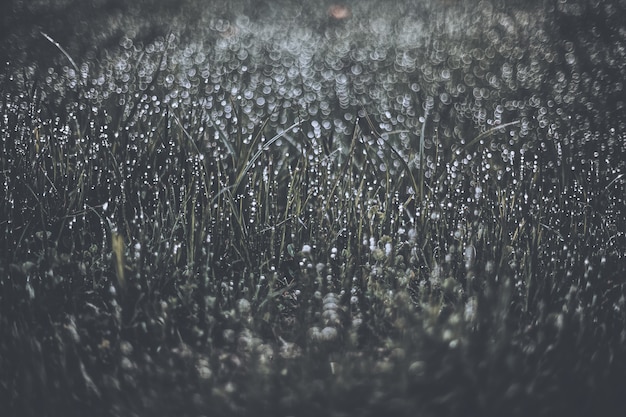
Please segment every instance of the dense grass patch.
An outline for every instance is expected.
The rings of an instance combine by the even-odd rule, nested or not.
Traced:
[[[606,129],[596,128],[596,113],[573,115],[585,106],[597,110],[597,102],[585,95],[595,84],[565,72],[566,64],[538,47],[518,52],[505,43],[478,48],[488,34],[453,48],[454,36],[445,32],[414,48],[397,45],[382,50],[390,56],[370,59],[381,50],[353,43],[342,49],[341,26],[325,28],[320,36],[302,31],[316,47],[294,58],[270,42],[259,48],[248,21],[213,20],[207,30],[210,48],[168,35],[143,44],[127,38],[97,61],[75,59],[50,37],[60,65],[6,65],[0,78],[0,114],[2,199],[0,203],[0,401],[11,415],[620,415],[626,372],[624,140],[621,122],[608,119]],[[499,60],[519,60],[513,78]],[[532,66],[546,57],[545,73]],[[567,91],[581,100],[568,107]],[[414,64],[429,59],[418,72]]]

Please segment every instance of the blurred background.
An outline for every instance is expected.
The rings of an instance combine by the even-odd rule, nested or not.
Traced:
[[[310,135],[326,137],[349,135],[356,115],[371,114],[377,129],[416,132],[423,126],[419,119],[428,110],[427,137],[437,134],[445,143],[462,143],[495,125],[515,120],[522,121],[517,143],[538,142],[576,144],[567,162],[587,167],[592,163],[614,172],[625,151],[621,134],[626,128],[623,81],[626,77],[626,0],[317,0],[139,0],[135,1],[109,0],[9,0],[0,19],[0,56],[4,69],[0,75],[23,71],[30,80],[43,71],[66,72],[70,63],[61,48],[74,60],[85,78],[124,81],[132,91],[135,71],[153,71],[165,49],[168,76],[162,75],[155,81],[165,104],[209,95],[214,109],[230,96],[235,97],[255,125],[276,112],[276,108],[292,109],[292,114],[270,122],[285,125],[298,113],[310,124]],[[413,139],[405,135],[403,148]],[[225,111],[216,109],[216,118]]]

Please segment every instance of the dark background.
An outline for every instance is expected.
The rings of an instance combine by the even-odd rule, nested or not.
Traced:
[[[474,0],[411,0],[399,2],[392,0],[343,1],[321,0],[144,0],[129,1],[122,0],[5,0],[0,15],[0,57],[2,61],[49,63],[50,57],[57,54],[52,45],[40,35],[45,32],[58,42],[77,60],[86,54],[96,56],[105,49],[117,45],[122,36],[126,35],[136,40],[148,40],[171,31],[184,36],[192,36],[199,31],[209,18],[221,17],[228,18],[243,14],[254,20],[275,24],[282,13],[297,9],[301,15],[302,24],[318,28],[328,23],[327,10],[331,4],[344,4],[350,7],[359,6],[362,10],[383,4],[385,8],[393,9],[401,4],[422,14],[443,13],[450,9],[471,9],[484,6],[485,2]],[[559,0],[492,0],[487,3],[499,8],[530,9],[545,7],[552,9],[551,3],[557,4]],[[586,16],[590,13],[598,15],[594,20],[603,21],[601,7],[584,6]],[[585,19],[580,19],[582,23],[592,23]],[[588,2],[578,0],[582,5]],[[567,21],[568,27],[574,22]]]

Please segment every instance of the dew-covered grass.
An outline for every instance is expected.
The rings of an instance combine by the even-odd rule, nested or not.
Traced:
[[[147,37],[120,35],[118,44],[81,55],[43,27],[35,38],[52,51],[49,63],[8,61],[0,77],[0,173],[3,197],[0,201],[0,402],[9,415],[298,415],[426,415],[621,415],[626,379],[626,260],[624,103],[620,100],[626,39],[617,16],[624,7],[606,0],[593,5],[544,2],[529,9],[482,1],[477,8],[451,3],[349,3],[349,17],[339,19],[309,4],[263,9],[259,16],[248,12],[241,8],[198,13],[197,26]],[[591,15],[584,23],[578,8]]]

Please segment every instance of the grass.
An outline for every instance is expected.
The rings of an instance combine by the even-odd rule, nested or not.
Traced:
[[[172,46],[162,40],[129,57],[130,77],[126,82],[113,63],[103,85],[91,81],[98,70],[75,64],[42,74],[8,67],[0,85],[2,198],[0,285],[0,399],[9,415],[324,415],[619,415],[626,373],[625,323],[623,174],[612,166],[569,171],[579,144],[559,142],[560,154],[542,137],[523,140],[523,120],[511,120],[491,129],[475,127],[453,149],[432,126],[428,110],[415,131],[378,132],[379,114],[369,115],[366,106],[357,108],[343,136],[307,135],[316,128],[306,109],[277,106],[263,118],[245,110],[245,101],[222,94],[220,106],[208,106],[205,95],[173,98],[165,85],[176,69],[166,66]]]

